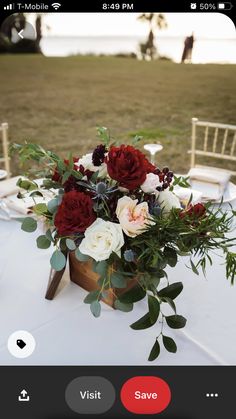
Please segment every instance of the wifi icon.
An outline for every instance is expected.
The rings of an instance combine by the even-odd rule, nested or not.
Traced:
[[[58,10],[60,8],[61,4],[59,3],[53,3],[52,6],[55,10]]]

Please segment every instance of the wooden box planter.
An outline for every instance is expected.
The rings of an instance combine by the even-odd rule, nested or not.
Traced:
[[[100,277],[101,276],[92,270],[92,261],[90,260],[86,262],[80,262],[75,256],[74,252],[71,252],[65,256],[69,259],[69,266],[70,280],[74,283],[78,285],[89,292],[100,289],[97,282]],[[128,286],[125,288],[116,288],[107,290],[107,297],[102,299],[105,303],[114,308],[115,299],[134,287],[137,283],[135,277],[133,280],[129,280]],[[51,301],[55,296],[56,292],[65,270],[65,268],[61,271],[57,272],[51,269],[48,288],[45,298]]]

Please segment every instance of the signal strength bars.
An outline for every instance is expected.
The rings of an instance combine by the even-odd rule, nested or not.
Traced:
[[[13,10],[14,8],[14,4],[9,4],[5,6],[4,5],[4,10]]]

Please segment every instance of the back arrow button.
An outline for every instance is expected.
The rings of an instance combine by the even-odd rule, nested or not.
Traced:
[[[21,34],[25,31],[23,29],[19,32],[18,33],[19,37],[22,39],[24,39],[24,36]]]

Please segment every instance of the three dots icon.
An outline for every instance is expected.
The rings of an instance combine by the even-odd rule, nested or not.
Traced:
[[[206,397],[209,398],[218,398],[219,396],[219,394],[217,393],[206,393]]]

